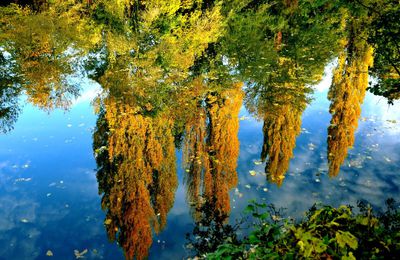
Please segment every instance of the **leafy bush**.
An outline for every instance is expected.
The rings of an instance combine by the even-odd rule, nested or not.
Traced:
[[[386,201],[387,209],[384,213],[375,213],[371,207],[365,202],[359,202],[357,214],[352,206],[341,206],[337,208],[329,206],[314,206],[306,213],[306,217],[299,222],[281,217],[279,212],[272,205],[260,204],[254,201],[246,208],[246,212],[250,214],[254,221],[250,235],[239,241],[236,236],[234,242],[228,238],[213,251],[208,253],[201,252],[200,257],[208,259],[291,259],[295,258],[326,259],[394,259],[400,255],[400,213],[393,198]]]

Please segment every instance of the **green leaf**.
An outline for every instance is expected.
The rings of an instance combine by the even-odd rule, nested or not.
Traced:
[[[266,213],[261,214],[259,218],[262,220],[265,220],[270,216],[268,212],[264,212]]]
[[[252,244],[256,244],[260,242],[259,238],[255,235],[253,234],[252,233],[249,237],[249,242]]]
[[[356,259],[351,251],[350,253],[349,251],[349,254],[345,256],[342,256],[341,259],[344,260],[356,260]]]
[[[337,233],[336,231],[336,240],[338,244],[341,248],[345,248],[347,244],[350,248],[354,249],[357,249],[358,245],[358,242],[356,237],[349,232],[338,231]]]
[[[254,203],[257,207],[262,208],[267,208],[267,205],[264,203],[258,203],[256,202]]]
[[[368,226],[369,222],[369,218],[368,217],[360,216],[357,218],[357,222],[362,225],[367,226]]]
[[[255,209],[254,205],[251,205],[251,204],[247,206],[244,211],[246,213],[250,213],[255,211]]]

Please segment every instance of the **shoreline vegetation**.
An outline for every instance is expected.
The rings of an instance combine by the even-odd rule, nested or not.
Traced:
[[[284,209],[278,209],[272,204],[259,203],[254,200],[250,202],[244,212],[246,216],[233,225],[226,223],[226,216],[219,215],[207,210],[208,205],[200,210],[210,213],[208,217],[197,223],[192,234],[187,234],[187,242],[186,247],[188,251],[194,253],[195,257],[188,259],[396,259],[400,254],[400,215],[399,204],[392,198],[386,200],[386,209],[381,212],[376,211],[366,201],[359,201],[356,207],[348,205],[343,205],[336,208],[331,206],[314,204],[305,214],[301,220],[295,220],[284,216]],[[247,224],[249,231],[247,236],[241,237],[241,234]]]

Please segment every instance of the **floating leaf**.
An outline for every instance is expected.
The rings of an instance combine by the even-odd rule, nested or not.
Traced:
[[[46,253],[46,256],[51,257],[53,256],[53,252],[50,250],[49,249]]]
[[[74,252],[76,259],[83,258],[84,258],[84,256],[88,251],[89,250],[85,249],[81,252],[77,251],[79,250],[74,250]]]
[[[251,176],[255,176],[257,174],[256,171],[252,170],[249,171],[249,172]]]
[[[384,157],[385,161],[387,162],[391,162],[391,159],[385,156]]]
[[[32,178],[19,178],[15,180],[15,184],[17,182],[28,182],[32,180]]]

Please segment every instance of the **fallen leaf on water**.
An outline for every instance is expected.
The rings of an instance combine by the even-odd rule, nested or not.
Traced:
[[[384,159],[388,162],[391,162],[391,159],[385,156],[384,155]]]
[[[26,219],[24,218],[20,220],[22,223],[26,223],[30,222]]]
[[[249,171],[249,172],[251,176],[255,176],[256,175],[256,171],[252,170]]]
[[[49,257],[53,256],[53,252],[50,250],[49,250],[46,252],[46,256],[50,256]]]
[[[74,250],[74,252],[76,259],[83,258],[84,258],[84,256],[88,251],[89,250],[85,249],[81,252],[77,251],[79,250]]]
[[[19,182],[28,182],[32,180],[32,178],[17,178],[19,179],[15,179],[14,183]]]
[[[254,164],[257,165],[261,165],[262,163],[262,161],[254,161]]]
[[[271,216],[274,221],[279,221],[281,218],[280,217],[276,215],[273,215]]]

